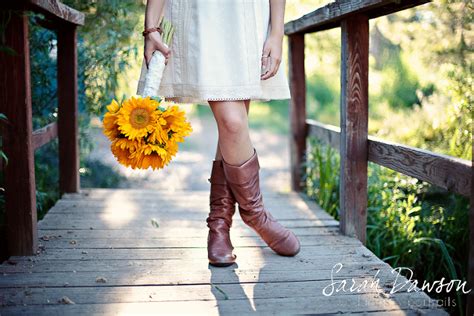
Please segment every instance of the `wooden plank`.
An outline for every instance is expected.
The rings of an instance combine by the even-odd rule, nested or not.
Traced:
[[[472,165],[469,161],[440,154],[433,153],[429,151],[380,140],[371,136],[369,143],[369,160],[383,166],[402,173],[433,184],[449,191],[458,193],[468,197],[470,196],[472,183],[470,174],[471,174]]]
[[[472,163],[466,160],[437,153],[392,142],[369,136],[368,139],[368,160],[401,173],[430,183],[451,192],[454,192],[469,197],[471,192],[472,182],[471,172],[472,168]],[[320,123],[313,120],[307,120],[308,127],[310,136],[316,137],[326,144],[336,148],[339,143],[340,131],[340,127]]]
[[[69,287],[59,288],[42,288],[20,289],[5,293],[3,301],[10,306],[19,305],[55,305],[59,299],[65,295],[77,304],[131,303],[146,302],[187,301],[214,300],[220,298],[231,300],[240,300],[249,297],[256,299],[280,297],[290,298],[303,297],[313,299],[316,294],[322,293],[328,285],[328,281],[302,281],[300,282],[265,283],[219,284],[219,288],[222,292],[217,291],[212,284],[177,286],[172,287],[166,286],[126,287],[98,287],[94,289],[95,295],[90,296],[90,289]],[[369,293],[390,296],[390,291],[376,286],[363,288],[356,294],[349,292],[340,292],[341,296],[346,299],[348,295],[368,294]],[[395,298],[401,293],[406,293],[406,290],[392,294]],[[364,281],[371,282],[370,278],[361,278],[357,281]],[[415,297],[419,298],[423,293],[414,293]],[[258,287],[257,292],[253,293],[254,287]],[[323,295],[317,295],[324,299]]]
[[[285,35],[291,35],[301,33],[310,33],[329,29],[339,27],[343,20],[353,15],[363,14],[370,18],[374,18],[400,11],[405,9],[423,4],[431,1],[428,0],[410,0],[406,1],[386,0],[338,0],[328,4],[285,24]]]
[[[58,78],[58,126],[59,148],[59,172],[60,174],[59,185],[61,193],[70,192],[78,192],[80,187],[79,168],[78,118],[77,87],[77,41],[76,26],[65,25],[58,29],[57,36],[58,58],[57,56]]]
[[[304,35],[299,34],[289,37],[289,73],[291,96],[289,111],[290,119],[290,160],[291,182],[292,190],[297,191],[301,191],[304,186],[302,182],[302,177],[303,173],[302,166],[304,159],[306,148],[306,141],[307,131],[305,122],[306,116],[306,89],[305,66],[304,62],[305,58],[305,51]]]
[[[154,249],[159,248],[202,248],[207,246],[205,237],[185,238],[169,238],[157,240],[158,239],[115,239],[107,238],[95,239],[53,238],[45,237],[46,241],[40,238],[41,245],[47,249],[69,249],[73,248],[78,249],[95,249],[120,248],[124,249],[135,248],[150,248]],[[298,236],[302,246],[320,246],[329,244],[334,245],[357,245],[361,242],[352,238],[342,238],[342,236],[334,236],[328,235],[316,237],[314,236]],[[265,247],[267,246],[261,238],[253,237],[240,237],[239,235],[231,233],[232,243],[235,247]]]
[[[60,228],[67,229],[71,228],[84,229],[88,229],[92,227],[95,229],[122,229],[126,223],[128,229],[154,228],[159,229],[162,227],[179,227],[183,228],[188,227],[206,227],[205,217],[193,220],[169,219],[159,216],[144,216],[137,215],[135,216],[127,214],[121,218],[120,215],[110,214],[105,216],[100,214],[94,217],[90,215],[86,218],[80,218],[80,216],[70,216],[62,214],[54,215],[48,215],[48,220],[42,220],[39,224],[39,228],[43,229]],[[338,222],[334,220],[320,220],[316,219],[310,220],[305,220],[278,220],[282,225],[289,228],[316,227],[338,227]],[[233,222],[233,228],[246,229],[248,227],[240,218],[236,218]]]
[[[32,113],[30,75],[30,56],[28,38],[29,33],[27,16],[22,13],[13,12],[4,34],[5,45],[14,50],[17,54],[11,55],[4,52],[0,52],[0,102],[0,112],[6,115],[9,121],[3,127],[3,149],[9,160],[4,171],[5,201],[5,215],[7,242],[1,246],[7,246],[9,255],[30,255],[36,253],[37,239],[36,223],[37,219],[36,208],[35,183],[33,148],[32,137]]]
[[[74,229],[61,229],[57,228],[47,229],[39,229],[39,233],[40,237],[47,236],[55,239],[60,238],[75,238],[88,239],[107,238],[123,240],[124,239],[160,239],[172,236],[176,238],[207,238],[208,231],[202,227],[163,227],[159,229],[142,227],[139,231],[125,227],[121,229],[104,229],[106,230],[92,228],[82,229],[72,228]],[[292,231],[298,236],[313,236],[318,239],[321,236],[338,235],[338,227],[333,226],[331,227],[314,227],[292,228]],[[238,232],[238,237],[253,237],[257,235],[252,229],[245,229]],[[232,228],[231,233],[236,231]]]
[[[86,272],[110,272],[121,273],[131,275],[135,271],[186,271],[186,273],[195,273],[210,267],[207,261],[200,258],[186,258],[186,259],[150,260],[80,260],[82,261],[61,259],[62,260],[11,261],[0,266],[0,274],[12,274],[49,273],[52,275],[57,272],[69,273]],[[284,266],[291,264],[291,270],[307,271],[321,269],[319,270],[329,271],[338,263],[340,263],[341,258],[334,256],[320,256],[315,260],[303,259],[291,260],[278,256],[270,256],[266,257],[260,256],[253,258],[248,257],[242,258],[239,257],[238,264],[231,268],[246,271],[253,271],[264,268],[267,270],[277,271],[281,271]],[[364,269],[372,271],[386,267],[386,263],[381,262],[377,257],[351,257],[344,258],[344,268],[353,271]]]
[[[369,46],[369,25],[367,16],[359,14],[350,17],[342,21],[341,28],[341,127],[340,154],[341,158],[340,175],[340,224],[341,232],[347,235],[355,236],[364,243],[366,238],[367,204],[367,175],[368,101],[368,68]]]
[[[196,258],[207,259],[207,250],[204,248],[162,248],[150,249],[144,248],[118,249],[111,248],[107,249],[89,249],[85,255],[82,249],[48,249],[34,257],[35,260],[61,260],[65,259],[70,260],[129,260],[133,259],[148,260],[164,260],[175,259]],[[340,244],[329,247],[326,245],[308,246],[302,247],[301,254],[298,258],[303,259],[318,258],[322,256],[331,256],[343,258],[352,256],[357,257],[368,257],[373,255],[369,250],[362,246]],[[240,258],[248,258],[260,256],[279,256],[268,247],[248,247],[244,251],[240,251]],[[28,259],[20,257],[12,257],[12,260],[28,260]],[[295,258],[287,257],[290,261]]]
[[[0,288],[2,293],[6,289],[27,287],[31,288],[44,287],[71,287],[134,286],[161,285],[165,286],[190,284],[203,284],[211,282],[215,284],[259,282],[272,283],[314,281],[325,281],[350,279],[377,278],[381,286],[396,281],[399,285],[405,283],[407,279],[394,273],[390,267],[370,266],[360,269],[343,266],[339,271],[338,266],[327,269],[315,269],[311,270],[297,269],[288,274],[288,270],[291,266],[291,262],[279,263],[279,270],[275,262],[270,270],[265,265],[255,269],[243,270],[235,267],[228,269],[217,269],[202,265],[199,269],[195,268],[185,272],[179,269],[165,270],[161,267],[158,271],[131,267],[128,273],[124,271],[103,271],[99,273],[95,271],[76,272],[30,273],[1,274],[0,279]],[[105,282],[96,282],[98,277],[105,278]]]
[[[54,122],[49,124],[44,127],[34,131],[32,137],[34,151],[35,150],[48,143],[54,139],[58,136],[57,124],[58,123]]]
[[[316,312],[323,314],[334,314],[358,312],[363,313],[372,312],[376,315],[381,311],[403,311],[403,315],[448,315],[440,309],[432,309],[434,302],[420,296],[410,300],[411,293],[400,293],[391,297],[386,297],[372,293],[356,295],[345,295],[344,303],[341,305],[340,296],[333,296],[325,297],[321,295],[315,295],[311,300],[306,297],[294,298],[261,298],[251,299],[247,297],[240,299],[226,299],[222,292],[213,287],[212,291],[215,296],[215,300],[153,302],[86,304],[62,305],[58,304],[44,305],[40,310],[35,306],[16,306],[1,308],[2,315],[63,315],[67,314],[82,315],[112,314],[129,315],[143,314],[152,315],[157,313],[164,314],[180,314],[193,315],[197,314],[214,315],[243,315],[259,313],[270,314],[311,314]],[[264,292],[267,288],[262,284],[258,284],[252,291]],[[415,310],[414,306],[421,306]]]

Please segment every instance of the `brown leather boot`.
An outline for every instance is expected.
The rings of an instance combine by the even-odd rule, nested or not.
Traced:
[[[242,220],[255,231],[256,231],[272,250],[280,255],[287,256],[295,256],[300,250],[300,244],[299,240],[293,232],[283,226],[265,209],[259,183],[259,171],[260,167],[256,150],[254,147],[254,153],[248,160],[239,166],[235,165],[230,165],[223,160],[224,173],[236,200],[239,205],[239,210]]]
[[[221,267],[232,265],[235,261],[236,257],[232,252],[234,248],[230,240],[229,231],[232,224],[232,217],[235,212],[235,205],[236,201],[228,185],[223,171],[222,160],[213,160],[211,175],[208,180],[211,184],[209,199],[210,211],[206,220],[209,230],[207,242],[209,264]]]

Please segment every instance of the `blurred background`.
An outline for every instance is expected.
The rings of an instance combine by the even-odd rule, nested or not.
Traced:
[[[473,56],[472,1],[437,1],[370,21],[369,134],[385,139],[469,160],[472,156]],[[108,140],[101,133],[101,119],[107,105],[114,98],[120,100],[135,94],[143,53],[143,38],[141,34],[144,22],[145,1],[129,0],[63,0],[68,5],[86,13],[86,24],[78,29],[79,97],[81,161],[81,187],[145,187],[159,190],[208,189],[208,177],[217,142],[217,130],[209,106],[195,104],[183,105],[194,128],[193,134],[187,138],[173,162],[162,171],[136,171],[119,166],[110,152]],[[412,267],[418,280],[466,279],[469,200],[385,168],[369,163],[368,248],[392,266]],[[333,125],[339,125],[340,59],[340,29],[306,35],[307,117]],[[290,191],[288,138],[288,100],[264,103],[253,102],[250,111],[252,139],[262,158],[262,184],[265,190]],[[30,15],[30,39],[34,129],[56,120],[57,112],[56,81],[56,40],[54,32],[38,26],[36,22],[42,16]],[[306,180],[306,193],[332,215],[338,219],[338,197],[339,158],[337,152],[314,141],[309,146]],[[35,153],[38,213],[40,219],[59,197],[58,184],[57,139]],[[288,0],[285,21],[293,20],[329,2],[317,0]],[[285,37],[283,69],[288,74],[287,41]],[[451,313],[463,313],[462,303],[451,307]],[[452,291],[452,298],[458,302],[464,298]],[[449,296],[438,294],[444,299]]]

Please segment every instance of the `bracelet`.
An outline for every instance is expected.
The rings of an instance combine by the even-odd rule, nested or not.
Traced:
[[[145,29],[142,33],[143,36],[145,36],[150,33],[153,32],[157,31],[161,34],[160,35],[162,34],[162,29],[158,26],[159,27],[154,27]]]

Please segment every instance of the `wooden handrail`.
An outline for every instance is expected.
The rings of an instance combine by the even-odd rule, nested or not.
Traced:
[[[340,0],[328,4],[295,20],[285,23],[285,35],[292,35],[298,33],[310,33],[340,27],[341,22],[349,16],[357,14],[363,14],[369,18],[374,18],[392,13],[429,2],[429,0],[406,0],[402,1],[398,0]]]
[[[33,150],[36,150],[42,146],[48,143],[54,139],[58,136],[57,123],[58,122],[54,122],[34,131],[33,132],[32,138],[33,142]]]
[[[432,152],[425,150],[396,143],[387,141],[372,136],[368,136],[368,160],[377,164],[391,169],[409,176],[422,180],[451,192],[457,193],[469,197],[471,194],[470,190],[472,183],[471,172],[472,164],[470,161]],[[306,123],[308,126],[308,136],[312,136],[320,140],[324,143],[336,149],[340,148],[340,128],[336,126],[321,123],[311,119],[307,119]]]
[[[46,18],[50,19],[54,22],[60,23],[69,23],[78,26],[84,25],[85,19],[85,14],[70,7],[57,0],[3,0],[0,4],[0,9],[5,10],[9,9],[13,10],[30,11],[44,14]]]

